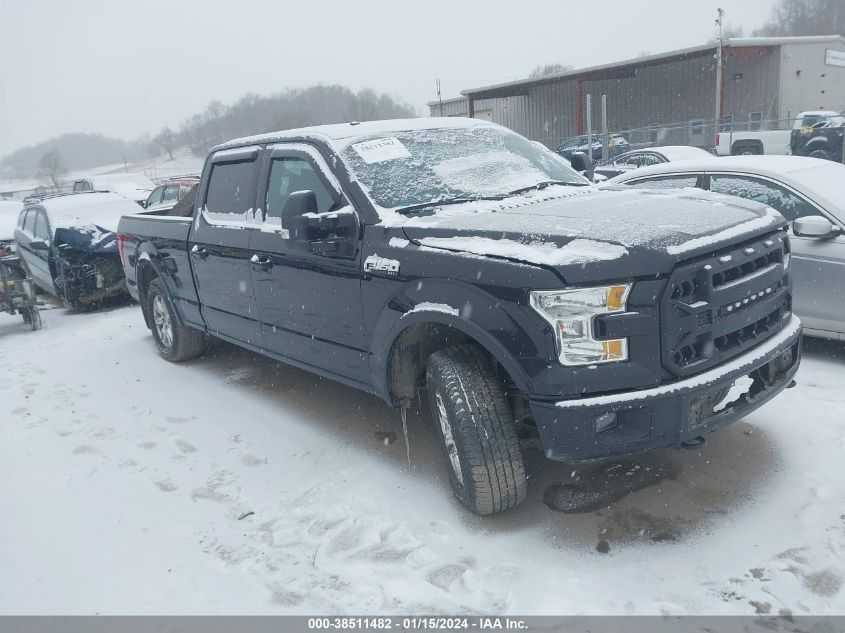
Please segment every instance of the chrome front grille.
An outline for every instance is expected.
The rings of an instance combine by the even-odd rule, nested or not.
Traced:
[[[779,231],[709,257],[679,266],[670,277],[661,305],[662,359],[664,367],[676,376],[688,376],[705,370],[738,355],[763,341],[780,329],[782,321],[791,314],[791,289],[788,276],[789,244],[785,232]]]

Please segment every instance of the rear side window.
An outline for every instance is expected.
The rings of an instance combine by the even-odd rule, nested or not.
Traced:
[[[30,210],[27,214],[24,225],[24,229],[31,234],[34,234],[35,224],[37,213],[35,210]]]
[[[213,165],[205,200],[204,208],[205,212],[214,217],[231,221],[246,219],[248,214],[251,216],[255,201],[256,175],[256,161],[242,161],[229,163],[218,163]]]
[[[49,241],[50,236],[48,224],[46,216],[44,212],[37,212],[36,217],[34,235],[39,239],[45,240]]]
[[[642,179],[625,183],[629,186],[637,188],[650,189],[666,189],[693,188],[697,186],[698,177],[695,173],[690,175],[684,175],[662,176],[652,178]]]
[[[161,202],[176,202],[179,198],[179,185],[169,185],[165,188],[163,197]]]
[[[800,217],[812,215],[819,215],[819,211],[810,204],[776,183],[763,179],[746,176],[722,175],[712,175],[711,179],[710,190],[717,193],[735,196],[760,202],[777,210],[790,222]]]

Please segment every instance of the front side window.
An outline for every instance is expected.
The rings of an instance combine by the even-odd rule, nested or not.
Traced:
[[[204,208],[206,212],[227,220],[246,219],[248,213],[254,208],[256,177],[256,162],[253,160],[227,163],[217,163],[213,165],[206,195]]]
[[[161,202],[164,190],[163,186],[155,189],[150,195],[147,202],[147,207],[158,204]]]
[[[341,150],[341,158],[378,206],[389,209],[459,200],[506,197],[516,191],[550,182],[588,186],[588,181],[574,171],[565,159],[519,135],[499,126],[467,127],[400,131],[353,140]]]
[[[718,193],[740,197],[762,203],[773,208],[782,214],[790,222],[800,217],[820,214],[814,207],[785,188],[769,180],[754,177],[737,175],[711,175],[710,191]]]
[[[266,217],[281,218],[284,205],[289,195],[294,192],[299,191],[311,190],[316,194],[318,213],[329,211],[334,207],[336,202],[334,193],[325,186],[311,163],[303,158],[293,157],[272,160],[266,203]]]
[[[637,188],[648,189],[668,189],[691,188],[697,187],[698,177],[695,173],[688,175],[673,175],[661,176],[633,181],[625,183],[629,186]]]

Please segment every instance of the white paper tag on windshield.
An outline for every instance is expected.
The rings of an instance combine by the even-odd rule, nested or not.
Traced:
[[[371,164],[385,161],[411,157],[411,155],[405,146],[395,137],[389,137],[360,142],[352,145],[354,149],[367,164]]]

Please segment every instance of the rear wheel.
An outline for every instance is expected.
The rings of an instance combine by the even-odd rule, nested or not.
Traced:
[[[195,329],[181,325],[176,316],[172,303],[162,282],[158,279],[153,279],[150,284],[146,293],[147,311],[150,318],[153,338],[160,355],[167,360],[177,362],[191,359],[201,354],[205,346],[205,337],[203,333]]]
[[[734,155],[761,155],[764,153],[761,145],[756,143],[738,143],[734,145],[732,153]]]
[[[435,352],[428,360],[426,376],[431,413],[442,440],[449,470],[450,483],[459,501],[475,514],[490,515],[516,507],[525,500],[527,492],[527,479],[522,453],[511,412],[504,389],[491,360],[482,350],[473,345],[462,345]]]

